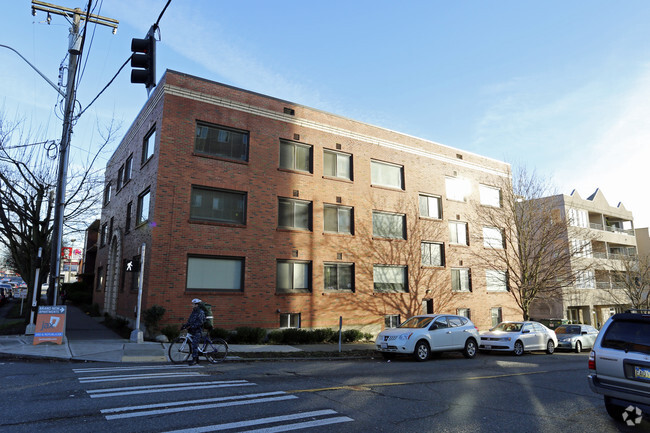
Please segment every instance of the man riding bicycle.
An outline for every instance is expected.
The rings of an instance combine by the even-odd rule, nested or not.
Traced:
[[[188,329],[188,333],[192,336],[191,345],[192,360],[189,361],[189,365],[193,365],[198,364],[198,346],[202,336],[202,330],[206,317],[205,313],[200,306],[202,302],[200,299],[196,298],[191,301],[193,305],[193,309],[188,319],[187,323],[182,326],[181,329]]]

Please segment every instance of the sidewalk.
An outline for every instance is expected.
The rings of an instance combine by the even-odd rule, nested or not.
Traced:
[[[0,336],[0,357],[33,358],[81,361],[116,362],[169,362],[167,355],[168,344],[152,342],[135,343],[125,339],[98,322],[98,318],[91,317],[75,306],[67,305],[66,333],[63,344],[42,343],[33,346],[33,335],[18,335]],[[276,345],[229,345],[229,354],[226,361],[250,361],[260,359],[269,360],[291,358],[291,352],[295,353],[296,358],[307,359],[311,353],[317,359],[327,358],[328,353],[341,360],[337,343],[298,346]],[[353,356],[361,351],[372,351],[375,346],[371,343],[358,343],[354,344],[343,344],[341,351]],[[259,358],[255,357],[254,353],[265,354]]]

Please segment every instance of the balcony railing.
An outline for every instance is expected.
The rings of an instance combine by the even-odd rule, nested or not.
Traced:
[[[632,255],[625,254],[621,254],[602,252],[593,252],[593,257],[598,259],[621,260],[638,260],[638,256],[636,254]]]
[[[612,226],[603,226],[602,224],[594,223],[590,223],[590,228],[598,230],[611,232],[625,234],[633,236],[635,235],[635,233],[633,229],[622,229],[618,227]]]

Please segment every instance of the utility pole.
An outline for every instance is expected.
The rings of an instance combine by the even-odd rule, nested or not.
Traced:
[[[69,148],[73,125],[73,114],[75,98],[75,86],[78,58],[81,53],[82,38],[79,34],[81,20],[112,27],[114,34],[120,21],[92,14],[85,14],[80,8],[72,9],[43,2],[36,0],[32,0],[32,12],[35,16],[37,10],[48,13],[48,23],[51,19],[51,14],[61,15],[72,19],[69,38],[69,61],[62,136],[60,146],[54,218],[54,224],[52,234],[52,244],[49,279],[49,286],[47,296],[48,304],[55,305],[59,291],[60,262],[62,241],[63,222],[66,197],[67,175],[69,155]]]

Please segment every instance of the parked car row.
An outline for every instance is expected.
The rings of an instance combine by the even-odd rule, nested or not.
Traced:
[[[413,316],[395,328],[386,329],[378,334],[375,343],[376,349],[388,360],[399,354],[410,355],[418,361],[426,361],[432,353],[450,351],[461,351],[466,358],[474,358],[479,351],[491,352],[496,351],[510,352],[518,356],[530,351],[544,351],[549,354],[555,353],[556,348],[573,350],[579,352],[593,346],[598,330],[588,325],[561,325],[554,331],[537,321],[504,321],[488,331],[479,333],[478,328],[466,317],[447,314]]]

